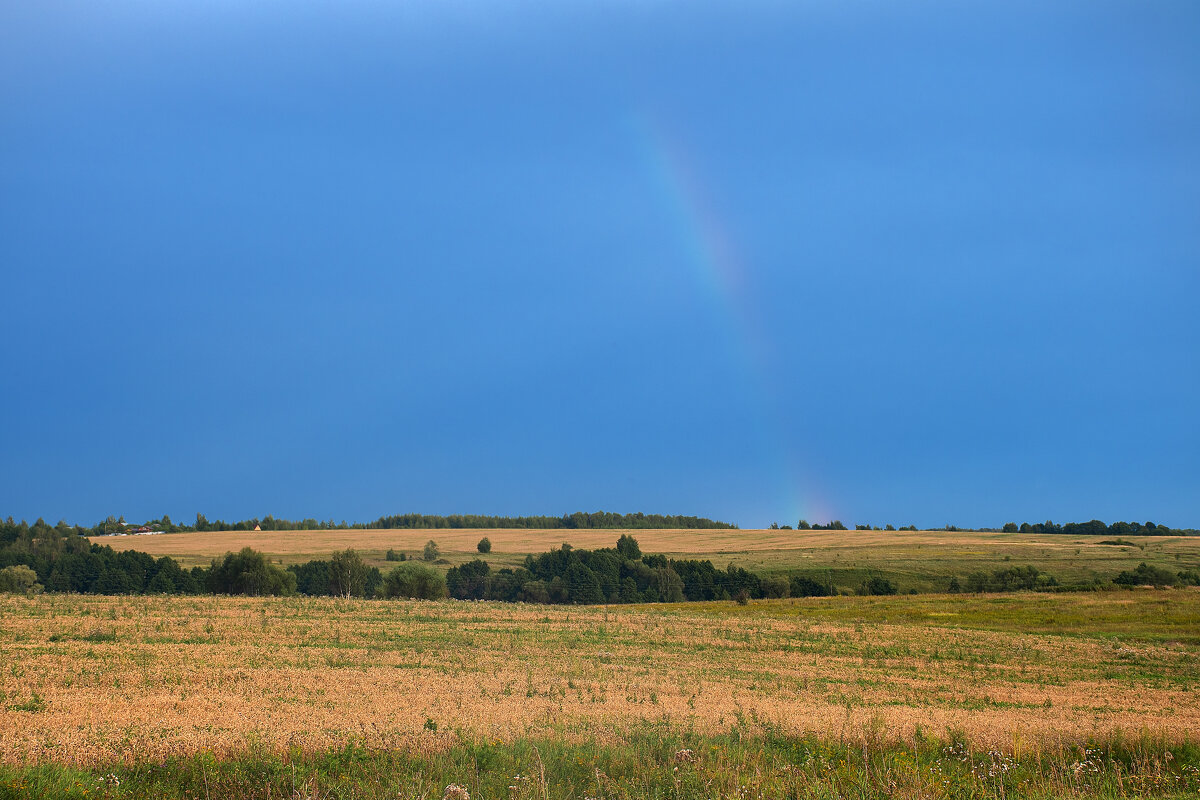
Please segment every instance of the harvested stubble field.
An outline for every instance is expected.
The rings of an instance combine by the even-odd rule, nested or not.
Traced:
[[[649,723],[699,733],[771,731],[855,741],[872,737],[904,742],[925,733],[960,732],[974,746],[1019,753],[1097,737],[1151,733],[1165,742],[1181,742],[1200,729],[1200,592],[1148,591],[1053,596],[1067,631],[1048,618],[1042,595],[1017,595],[990,625],[988,597],[840,598],[665,606],[549,607],[485,603],[361,601],[305,598],[0,596],[0,759],[11,764],[48,762],[86,766],[210,753],[225,757],[255,746],[273,752],[329,750],[351,740],[388,750],[433,753],[463,738],[503,742],[545,735],[570,743],[619,743],[624,732]]]
[[[664,554],[672,558],[711,559],[719,569],[731,563],[758,573],[797,572],[828,576],[839,586],[855,587],[866,578],[878,574],[895,581],[901,590],[945,591],[950,577],[1011,566],[1033,565],[1064,582],[1075,583],[1111,578],[1144,562],[1170,570],[1200,569],[1200,537],[1138,537],[1128,545],[1103,544],[1112,537],[978,532],[918,531],[914,532],[755,530],[549,530],[410,529],[397,530],[268,531],[262,532],[229,531],[93,538],[118,550],[137,549],[157,557],[171,556],[187,566],[207,566],[212,559],[249,546],[286,565],[326,557],[336,551],[354,547],[370,564],[386,569],[385,552],[391,548],[417,558],[427,540],[436,540],[446,560],[454,565],[480,556],[475,547],[484,535],[492,542],[492,551],[485,557],[494,568],[519,565],[527,554],[541,553],[566,542],[577,548],[611,547],[622,533],[628,532],[638,539],[643,552]]]

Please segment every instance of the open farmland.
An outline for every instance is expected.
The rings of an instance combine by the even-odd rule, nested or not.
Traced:
[[[925,735],[959,735],[971,746],[1021,755],[1114,736],[1182,743],[1200,729],[1200,592],[1149,590],[1117,593],[989,597],[837,598],[671,606],[549,607],[491,603],[355,601],[307,598],[0,596],[0,761],[10,764],[125,765],[208,754],[226,758],[251,750],[295,754],[328,751],[352,741],[383,751],[435,755],[466,741],[500,744],[547,737],[567,745],[610,747],[652,725],[662,734],[813,736],[847,742],[915,742]]]
[[[790,572],[830,578],[836,585],[854,588],[869,576],[880,575],[895,581],[901,591],[944,591],[951,577],[1015,566],[1032,565],[1067,584],[1109,579],[1144,562],[1173,571],[1200,568],[1200,537],[1137,537],[1122,545],[1103,544],[1112,537],[978,532],[915,531],[911,532],[759,530],[706,529],[702,530],[631,530],[645,553],[663,553],[669,557],[709,559],[720,569],[731,563],[757,573]],[[171,556],[186,566],[208,565],[213,558],[249,546],[286,565],[327,557],[338,549],[355,548],[367,562],[384,569],[386,551],[391,548],[417,558],[425,542],[436,539],[447,562],[458,564],[479,556],[475,546],[484,535],[492,542],[492,552],[485,557],[494,568],[519,565],[527,554],[541,553],[566,542],[577,548],[611,547],[624,530],[417,529],[360,530],[203,532],[136,536],[95,537],[91,540],[121,550],[141,550],[156,557]]]

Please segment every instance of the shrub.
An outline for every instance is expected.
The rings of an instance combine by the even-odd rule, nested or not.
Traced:
[[[477,545],[477,549],[479,553],[484,554],[491,553],[492,545],[489,539],[486,536],[481,539]]]
[[[737,604],[742,605],[748,605],[750,597],[748,591],[744,589],[741,589],[735,594],[734,599]]]
[[[387,549],[384,560],[397,562],[405,560],[404,554],[393,549]]]
[[[829,587],[811,578],[800,576],[792,576],[790,580],[790,596],[795,597],[812,597],[827,596],[831,594]]]
[[[27,565],[20,564],[0,569],[0,593],[14,593],[29,594],[39,592],[43,589],[37,581],[37,573]]]
[[[434,540],[429,540],[423,548],[423,559],[426,561],[435,561],[440,556],[440,548]]]
[[[1154,567],[1142,561],[1134,571],[1123,571],[1114,579],[1114,583],[1131,586],[1138,585],[1150,585],[1158,587],[1175,585],[1179,580],[1179,576],[1165,569]]]
[[[1058,585],[1058,580],[1030,565],[1023,567],[1013,567],[997,570],[991,573],[978,572],[969,574],[966,579],[966,590],[972,592],[1004,592],[1043,589]]]
[[[889,580],[878,576],[869,579],[861,584],[858,589],[858,595],[896,595],[898,591],[897,587]]]
[[[405,562],[391,570],[385,577],[377,592],[383,597],[390,598],[440,599],[447,597],[446,580],[438,570],[413,562]]]
[[[790,594],[790,584],[788,580],[785,576],[777,575],[765,577],[761,580],[761,586],[764,596],[768,598],[787,598]]]

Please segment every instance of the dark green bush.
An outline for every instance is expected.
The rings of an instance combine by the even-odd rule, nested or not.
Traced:
[[[786,576],[778,575],[773,575],[761,579],[761,586],[764,597],[771,598],[785,598],[790,596],[790,582]]]
[[[819,582],[811,578],[803,576],[792,576],[790,580],[790,596],[795,597],[814,597],[827,596],[832,593],[829,586]]]
[[[877,576],[865,581],[858,587],[858,595],[896,595],[898,591],[897,587],[890,580]]]
[[[1150,585],[1158,587],[1171,586],[1180,582],[1180,576],[1165,569],[1148,565],[1145,561],[1132,571],[1123,571],[1114,579],[1114,583],[1127,586],[1142,585]]]
[[[207,577],[207,587],[210,592],[220,594],[261,596],[266,595],[290,595],[295,593],[297,584],[296,574],[269,563],[263,554],[247,547],[236,554],[228,552],[221,563],[214,559]]]
[[[451,597],[459,599],[484,599],[487,593],[490,566],[479,558],[465,564],[454,567],[447,571],[445,579],[448,592]]]
[[[377,592],[380,597],[389,598],[441,599],[447,597],[446,579],[438,570],[413,562],[404,562],[391,570],[384,578]]]
[[[991,592],[1005,592],[1046,589],[1058,586],[1058,580],[1030,565],[1023,567],[1011,567],[989,573],[977,572],[968,575],[966,579],[966,590],[974,593]]]

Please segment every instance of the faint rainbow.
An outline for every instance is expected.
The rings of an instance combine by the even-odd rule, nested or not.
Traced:
[[[802,517],[814,522],[832,519],[832,509],[811,495],[812,480],[802,483],[799,477],[804,471],[787,446],[787,430],[771,375],[771,347],[760,322],[760,315],[749,298],[747,268],[702,182],[700,176],[681,141],[662,122],[643,112],[634,116],[636,138],[660,198],[673,219],[680,243],[686,248],[689,262],[728,336],[758,413],[758,431],[772,460],[787,518],[779,521],[791,524]]]

